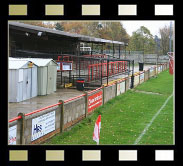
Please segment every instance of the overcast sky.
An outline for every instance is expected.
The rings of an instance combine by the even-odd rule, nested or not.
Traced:
[[[121,21],[128,34],[131,36],[132,35],[132,31],[133,32],[140,28],[140,26],[144,26],[148,28],[153,36],[155,35],[159,36],[159,28],[161,28],[165,26],[165,25],[170,26],[170,21],[165,21],[159,20],[161,21]]]

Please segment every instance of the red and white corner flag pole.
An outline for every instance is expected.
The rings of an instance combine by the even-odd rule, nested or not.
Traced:
[[[97,142],[97,145],[99,145],[100,134],[101,124],[101,115],[99,115],[95,124],[93,136],[93,140]]]

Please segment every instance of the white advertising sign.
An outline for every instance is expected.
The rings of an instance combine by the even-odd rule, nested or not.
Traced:
[[[62,70],[72,70],[72,63],[63,62],[62,66]]]
[[[162,72],[161,71],[161,66],[159,66],[158,69],[158,73]]]
[[[117,95],[119,95],[125,92],[125,81],[122,82],[118,84],[117,85]]]
[[[141,74],[140,75],[140,83],[144,82],[144,73],[143,73]]]
[[[139,75],[138,75],[134,77],[134,86],[137,86],[139,83]]]
[[[151,74],[154,70],[154,68],[150,68],[150,72]]]
[[[160,69],[161,72],[163,68],[161,64]]]
[[[154,68],[152,68],[154,67],[150,68],[150,76],[151,78],[154,74]]]
[[[60,67],[60,62],[57,62],[57,70],[60,71],[61,70]]]
[[[51,132],[55,130],[55,111],[51,112],[50,112],[34,119],[32,119],[32,132],[31,141],[33,141]]]
[[[17,129],[17,125],[15,125],[9,128],[9,135],[8,144],[11,145],[16,145],[16,137]]]

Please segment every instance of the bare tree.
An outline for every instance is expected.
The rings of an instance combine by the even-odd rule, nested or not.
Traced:
[[[168,51],[169,53],[169,47],[170,33],[170,27],[166,26],[162,27],[164,28],[159,29],[159,31],[161,38],[160,46],[161,48],[162,54],[167,54]],[[171,33],[173,33],[172,31]]]

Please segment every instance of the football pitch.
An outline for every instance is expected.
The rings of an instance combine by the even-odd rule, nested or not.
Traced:
[[[169,74],[169,70],[166,70],[157,75],[157,77],[154,77],[132,89],[129,90],[125,93],[120,95],[109,101],[104,105],[96,109],[93,114],[89,116],[81,122],[77,124],[69,130],[55,136],[50,139],[44,143],[45,145],[52,144],[56,144],[60,145],[64,144],[69,145],[96,145],[96,143],[93,139],[93,133],[96,120],[99,114],[101,117],[100,145],[135,145],[133,144],[142,145],[170,145],[174,144],[174,122],[173,89],[173,76]]]

